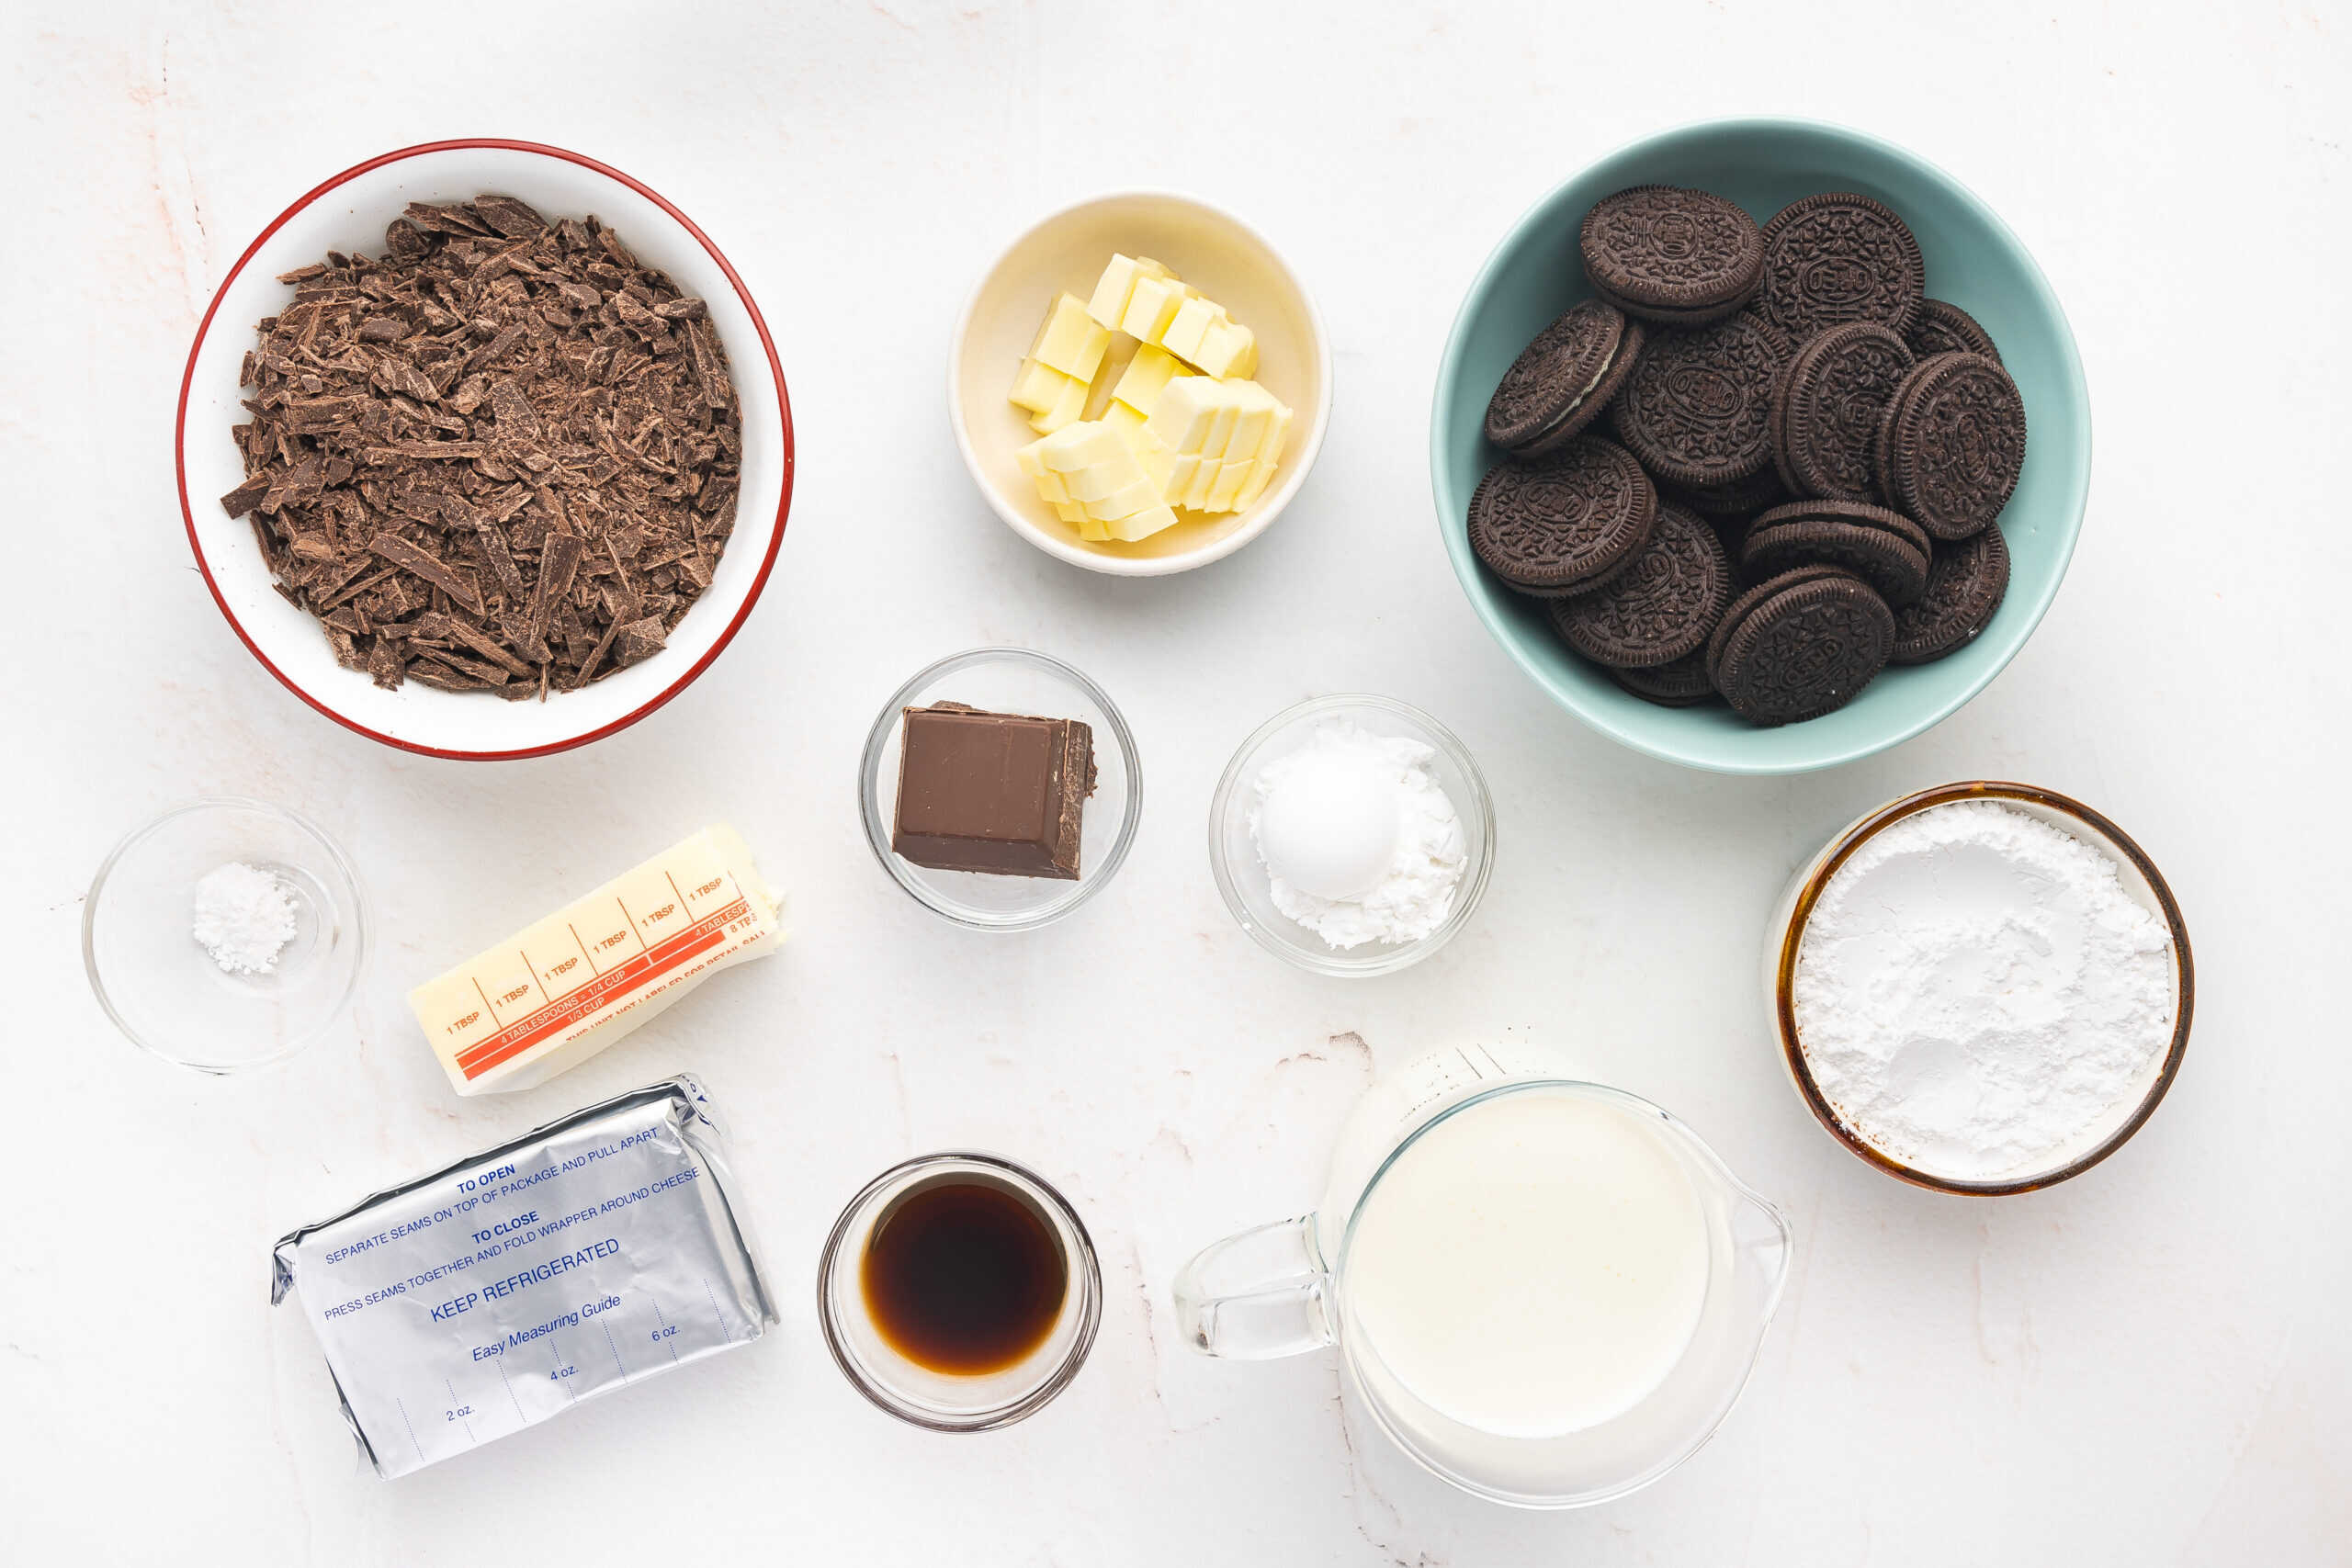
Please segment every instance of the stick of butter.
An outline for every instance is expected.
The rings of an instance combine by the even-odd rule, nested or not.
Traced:
[[[716,826],[699,832],[410,994],[410,1005],[460,1096],[530,1089],[591,1057],[659,1013],[718,969],[770,953],[782,942],[781,896],[761,876],[741,838],[729,827]]]

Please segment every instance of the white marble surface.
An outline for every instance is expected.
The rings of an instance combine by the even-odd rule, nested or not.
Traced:
[[[17,5],[0,24],[9,152],[0,174],[0,471],[8,475],[12,577],[106,582],[102,600],[10,602],[5,874],[12,1122],[0,1153],[0,1557],[14,1562],[1145,1563],[2313,1563],[2352,1561],[2346,1023],[2318,976],[2344,972],[2345,489],[2347,28],[2342,4],[1411,6],[887,5]],[[1680,119],[1732,111],[1816,114],[1911,145],[1981,191],[2033,248],[2074,318],[2095,400],[2098,468],[2081,551],[2042,630],[1983,696],[1931,733],[1865,764],[1782,782],[1707,778],[1623,752],[1553,710],[1480,631],[1442,558],[1423,461],[1433,365],[1460,293],[1500,230],[1554,180],[1621,141]],[[533,137],[615,162],[696,217],[740,265],[773,324],[799,417],[801,487],[776,581],[733,649],[668,710],[584,753],[477,768],[401,757],[329,726],[273,684],[223,627],[186,554],[168,457],[175,381],[198,312],[245,241],[311,183],[386,148],[462,133]],[[1538,1037],[1683,1115],[1797,1220],[1802,1255],[1747,1402],[1689,1467],[1636,1498],[1567,1517],[1495,1510],[1410,1472],[1340,1408],[1329,1355],[1258,1368],[1206,1362],[1172,1340],[1167,1281],[1198,1243],[1306,1205],[1339,1118],[1374,1068],[1448,1040]],[[2174,878],[2199,946],[2197,1037],[2177,1092],[2129,1150],[2071,1187],[1992,1203],[1900,1189],[1831,1145],[1781,1081],[1749,981],[1766,906],[1790,868],[1849,815],[1912,786],[1989,773],[2086,797],[2138,834]],[[307,1326],[264,1303],[269,1239],[353,1198],[605,1093],[688,1066],[723,1096],[786,1317],[772,1339],[395,1484],[359,1471]],[[1136,184],[1193,187],[1261,224],[1315,286],[1337,342],[1338,416],[1312,486],[1268,537],[1196,575],[1121,583],[1051,563],[990,517],[960,470],[940,404],[947,327],[992,250],[1046,208]],[[1481,917],[1447,953],[1402,976],[1351,985],[1287,971],[1233,929],[1207,877],[1202,821],[1214,775],[1250,725],[1306,694],[1355,687],[1428,705],[1481,757],[1498,798],[1503,855]],[[1109,1306],[1092,1363],[1057,1405],[1009,1433],[954,1440],[899,1427],[856,1399],[821,1350],[808,1288],[822,1229],[863,1179],[908,1153],[968,1142],[1008,1151],[1068,1184],[1102,1247]],[[910,901],[870,862],[852,801],[856,746],[889,687],[924,660],[992,639],[1057,651],[1107,684],[1139,730],[1150,790],[1133,862],[1080,919],[1015,941],[956,932]],[[205,791],[274,797],[339,829],[370,880],[381,942],[351,1029],[281,1070],[204,1082],[148,1059],[112,1033],[79,978],[80,894],[110,841],[165,804]],[[709,818],[733,819],[792,886],[800,934],[782,957],[725,976],[621,1048],[531,1094],[456,1100],[401,1003],[414,980]]]

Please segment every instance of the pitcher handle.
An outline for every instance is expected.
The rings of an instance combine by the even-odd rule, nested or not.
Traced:
[[[1312,1214],[1260,1226],[1211,1245],[1193,1257],[1176,1276],[1172,1289],[1179,1329],[1193,1349],[1211,1356],[1252,1360],[1276,1359],[1330,1345],[1335,1337],[1329,1314],[1330,1280],[1317,1245]]]
[[[1738,1190],[1739,1201],[1733,1211],[1732,1228],[1735,1244],[1753,1269],[1757,1278],[1757,1302],[1763,1318],[1768,1321],[1776,1308],[1790,1269],[1795,1244],[1793,1225],[1779,1205],[1743,1187]]]

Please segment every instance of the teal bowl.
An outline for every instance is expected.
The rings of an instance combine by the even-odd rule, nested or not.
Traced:
[[[1605,157],[1555,189],[1520,220],[1486,262],[1459,311],[1438,372],[1431,431],[1432,480],[1441,529],[1457,577],[1479,616],[1506,651],[1566,710],[1612,739],[1649,756],[1695,768],[1733,773],[1789,774],[1859,761],[1929,728],[1981,691],[2021,647],[2053,599],[2078,536],[2087,492],[2091,444],[2086,387],[2074,339],[2056,296],[2023,245],[1980,198],[1926,160],[1855,130],[1782,118],[1709,121],[1648,137]],[[1704,188],[1738,203],[1761,222],[1800,196],[1851,190],[1883,201],[1908,222],[1925,253],[1928,295],[1962,306],[1992,334],[2024,400],[2030,434],[2020,483],[1999,521],[2013,560],[2007,597],[1988,627],[1965,648],[1933,664],[1886,670],[1844,709],[1775,729],[1750,727],[1720,705],[1673,710],[1629,695],[1556,640],[1541,604],[1514,593],[1485,571],[1469,547],[1465,522],[1472,491],[1499,454],[1483,438],[1483,412],[1505,369],[1544,326],[1589,292],[1577,258],[1577,231],[1588,208],[1614,190],[1652,182]]]

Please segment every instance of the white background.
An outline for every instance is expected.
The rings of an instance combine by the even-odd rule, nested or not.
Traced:
[[[1576,1564],[2310,1563],[2352,1562],[2352,1215],[2345,973],[2346,198],[2347,11],[2340,5],[1342,5],[577,4],[14,6],[0,35],[8,142],[0,173],[0,474],[6,484],[6,1129],[0,1135],[0,1557],[13,1562]],[[1985,694],[1931,733],[1869,762],[1783,782],[1703,777],[1621,751],[1555,710],[1487,640],[1450,577],[1428,497],[1425,421],[1442,334],[1489,245],[1551,184],[1623,140],[1691,118],[1759,111],[1841,119],[1911,146],[1981,192],[2035,251],[2073,318],[2094,400],[2098,465],[2080,552],[2041,632]],[[390,147],[476,133],[575,147],[646,180],[707,228],[763,305],[794,394],[802,466],[787,544],[761,609],[711,672],[654,718],[583,753],[470,767],[404,757],[334,728],[277,687],[228,633],[188,560],[169,468],[172,403],[198,314],[250,236],[316,180]],[[1337,1122],[1373,1070],[1448,1041],[1536,1037],[1682,1115],[1797,1222],[1801,1256],[1747,1401],[1690,1465],[1640,1496],[1574,1516],[1516,1515],[1447,1492],[1343,1416],[1329,1355],[1257,1368],[1204,1361],[1173,1341],[1167,1281],[1196,1245],[1306,1206]],[[1987,774],[2050,784],[2109,811],[2166,868],[2191,923],[2201,981],[2193,1048],[2171,1100],[2122,1155],[2057,1191],[1980,1203],[1905,1190],[1832,1145],[1786,1088],[1750,978],[1769,902],[1792,867],[1855,812],[1915,786]],[[306,1325],[264,1304],[270,1239],[357,1197],[600,1096],[688,1066],[719,1096],[786,1315],[772,1338],[394,1484],[360,1471]],[[1193,188],[1262,227],[1316,290],[1336,341],[1337,416],[1309,488],[1266,538],[1192,576],[1121,583],[1051,562],[991,518],[960,470],[941,405],[948,327],[993,251],[1046,209],[1135,184]],[[1446,953],[1399,977],[1350,984],[1289,971],[1238,932],[1208,879],[1203,821],[1216,773],[1258,719],[1310,693],[1386,692],[1437,712],[1482,760],[1498,798],[1500,863],[1478,919]],[[840,1202],[888,1162],[965,1143],[1030,1161],[1074,1194],[1102,1250],[1108,1308],[1092,1361],[1056,1406],[1005,1434],[950,1439],[890,1423],[835,1375],[811,1321],[813,1256]],[[350,1031],[277,1071],[199,1081],[113,1035],[80,979],[80,894],[110,842],[168,803],[209,791],[260,795],[315,815],[344,837],[372,888],[379,945]],[[1149,792],[1135,858],[1077,919],[1016,940],[952,931],[872,863],[853,805],[856,749],[885,694],[921,662],[987,640],[1037,645],[1095,674],[1137,728]],[[401,1005],[407,987],[707,821],[732,819],[792,892],[798,936],[583,1068],[527,1095],[457,1100]]]

